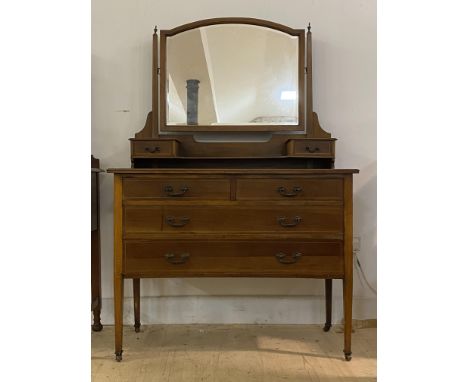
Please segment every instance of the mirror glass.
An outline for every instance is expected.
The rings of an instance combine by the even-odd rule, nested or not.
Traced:
[[[167,96],[166,125],[298,125],[299,38],[273,29],[254,25],[238,24],[221,24],[196,28],[166,38],[166,88]]]

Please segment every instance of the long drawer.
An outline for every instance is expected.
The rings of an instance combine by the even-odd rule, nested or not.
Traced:
[[[171,199],[183,201],[198,200],[230,200],[230,179],[222,178],[193,179],[189,178],[172,178],[123,178],[123,199],[136,198]]]
[[[344,269],[342,241],[230,241],[162,240],[152,241],[125,241],[124,246],[124,274],[129,277],[135,274],[148,277],[219,276],[250,276],[305,277],[342,277]]]
[[[316,232],[343,233],[343,211],[341,206],[305,205],[295,203],[281,206],[274,204],[260,206],[244,205],[231,205],[227,204],[206,206],[180,205],[154,206],[146,205],[142,206],[130,205],[126,206],[124,212],[125,219],[124,228],[124,233],[150,233],[165,232],[169,233],[182,232],[276,232],[280,233],[301,232]]]
[[[241,178],[237,180],[237,189],[236,196],[238,200],[310,200],[339,201],[343,200],[343,179],[339,178],[323,178],[277,177],[271,178]]]

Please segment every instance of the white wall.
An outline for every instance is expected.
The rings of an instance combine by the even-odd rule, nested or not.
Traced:
[[[154,25],[161,29],[169,29],[181,24],[199,19],[230,16],[263,18],[297,28],[304,28],[311,22],[313,37],[314,110],[318,113],[323,128],[338,138],[336,168],[359,168],[362,172],[355,177],[355,234],[361,236],[360,260],[370,283],[376,286],[376,3],[371,0],[240,0],[235,1],[203,0],[193,1],[171,0],[99,0],[92,3],[92,153],[101,160],[102,168],[130,166],[130,148],[128,139],[143,127],[147,113],[151,107],[151,44]],[[249,279],[206,279],[142,280],[142,323],[171,322],[237,322],[302,323],[323,321],[323,280]],[[101,179],[102,287],[104,300],[103,323],[112,323],[112,274],[113,266],[112,175],[104,174]],[[376,318],[376,297],[355,278],[355,291],[354,318]],[[341,282],[335,281],[334,321],[341,319]],[[125,321],[130,322],[130,300],[126,300]],[[126,281],[125,296],[131,296],[131,281]]]

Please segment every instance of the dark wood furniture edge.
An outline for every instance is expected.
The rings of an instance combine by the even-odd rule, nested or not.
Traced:
[[[129,138],[130,141],[176,141],[181,142],[176,138],[172,138],[172,135],[163,135],[165,136],[151,137],[145,137],[141,138],[137,137],[133,138]]]
[[[252,174],[269,174],[273,173],[281,175],[318,174],[322,175],[325,174],[357,174],[361,170],[355,169],[260,169],[216,169],[218,168],[210,169],[199,169],[191,168],[189,169],[179,168],[110,168],[106,170],[108,173],[123,174],[150,174],[154,173],[163,174],[187,174],[188,171],[191,174],[231,174],[235,175]]]
[[[160,102],[158,97],[159,93],[159,77],[160,71],[159,54],[158,41],[157,28],[156,25],[154,29],[153,40],[153,46],[152,77],[152,111],[157,115],[159,115],[158,111]],[[159,118],[151,118],[151,128],[152,136],[157,137],[159,134]]]
[[[91,168],[99,169],[100,165],[100,163],[99,159],[95,158],[92,154],[91,156]]]
[[[147,118],[144,126],[142,130],[141,130],[135,134],[135,139],[148,138],[157,138],[158,136],[158,131],[153,132],[153,112],[151,111],[147,114]],[[153,81],[158,81],[156,80],[153,77]],[[153,92],[154,90],[154,85],[153,87]]]
[[[351,347],[352,325],[353,286],[353,176],[349,175],[344,177],[344,194],[345,196],[344,205],[344,266],[345,274],[343,280],[343,306],[344,328],[344,348],[343,350],[346,361],[350,361],[352,357]]]
[[[97,228],[91,231],[91,309],[93,312],[93,318],[92,331],[101,331],[103,327],[101,323],[102,293],[101,295],[101,274],[100,231],[100,217],[99,210],[100,206],[99,187],[99,178],[98,174],[105,171],[99,168],[100,161],[91,154],[91,175],[96,177],[96,181],[95,185],[96,189],[96,212]]]
[[[312,112],[312,134],[307,137],[312,138],[331,138],[331,133],[329,133],[322,129],[322,128],[319,122],[318,116],[316,112]]]
[[[161,33],[164,33],[169,36],[173,36],[179,33],[183,32],[203,26],[206,26],[220,24],[247,24],[260,26],[269,28],[293,35],[296,35],[304,31],[301,29],[295,29],[285,25],[267,20],[257,18],[243,17],[221,17],[219,18],[211,18],[199,20],[181,25],[177,27],[171,29],[165,30],[161,30]]]
[[[140,332],[141,323],[140,320],[140,277],[136,277],[138,278],[133,278],[133,289],[134,311],[134,329],[136,333]],[[122,277],[126,278],[125,275]]]
[[[329,279],[325,279],[325,289],[326,311],[326,321],[324,326],[323,331],[328,332],[330,329],[332,325],[331,323],[332,319],[332,285],[333,279],[331,278]]]
[[[122,236],[122,223],[123,219],[122,198],[122,178],[118,176],[114,176],[114,314],[115,336],[115,354],[117,362],[122,360],[123,318],[123,275],[123,259]]]

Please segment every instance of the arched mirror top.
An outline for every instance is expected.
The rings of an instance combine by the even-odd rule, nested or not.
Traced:
[[[304,34],[304,30],[291,28],[285,25],[266,20],[254,18],[236,17],[232,17],[228,18],[214,18],[201,20],[181,25],[172,29],[160,31],[167,36],[172,36],[190,30],[213,25],[234,24],[242,24],[263,27],[276,30],[294,36],[298,36]]]
[[[199,132],[206,131],[305,131],[305,32],[301,29],[295,29],[269,21],[250,18],[217,18],[198,21],[160,32],[160,85],[159,128],[160,132],[179,131]]]

